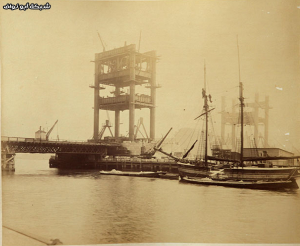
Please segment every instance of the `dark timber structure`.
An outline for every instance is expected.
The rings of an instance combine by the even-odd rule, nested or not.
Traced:
[[[134,142],[134,135],[135,109],[150,108],[150,140],[154,140],[155,136],[155,121],[156,91],[157,87],[156,80],[156,52],[152,51],[144,53],[140,53],[136,51],[136,46],[132,44],[123,47],[95,54],[95,81],[93,86],[91,86],[94,90],[94,127],[93,140],[98,143],[99,139],[99,110],[107,110],[115,112],[115,135],[116,141],[120,136],[120,111],[129,110],[129,140]],[[150,89],[150,95],[138,95],[135,91],[135,86],[144,84]],[[100,91],[106,88],[104,86],[110,86],[114,87],[113,97],[101,97]],[[121,90],[127,87],[129,88],[129,94],[125,93]]]

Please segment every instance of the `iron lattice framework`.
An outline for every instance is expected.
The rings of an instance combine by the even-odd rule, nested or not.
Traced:
[[[120,111],[129,110],[129,140],[134,142],[135,109],[142,109],[146,108],[150,109],[150,139],[155,140],[155,118],[156,96],[156,89],[160,87],[160,86],[156,84],[156,63],[158,58],[155,51],[151,51],[143,53],[136,51],[136,46],[133,44],[115,49],[95,54],[95,78],[94,85],[89,86],[94,89],[94,136],[93,138],[96,142],[99,141],[99,110],[109,110],[115,112],[115,137],[117,140],[120,136]],[[138,85],[149,89],[150,95],[136,93],[136,87]],[[102,96],[101,90],[105,90],[108,86],[113,88],[112,92],[113,96],[107,97]]]
[[[105,155],[110,153],[108,152],[114,152],[120,150],[120,145],[116,144],[89,143],[63,142],[51,142],[47,141],[43,142],[30,142],[8,141],[1,141],[2,148],[2,152],[8,152],[6,151],[17,153],[78,153],[99,154],[103,154]]]
[[[259,137],[259,125],[263,123],[264,129],[264,147],[268,147],[268,143],[269,121],[269,110],[272,109],[269,104],[269,98],[270,97],[266,96],[264,101],[259,101],[259,94],[255,93],[255,101],[252,103],[246,103],[245,108],[249,111],[244,111],[244,118],[243,116],[244,124],[247,125],[254,126],[254,142],[256,146],[255,141],[258,141]],[[222,97],[221,125],[221,138],[224,144],[225,142],[225,125],[231,125],[231,141],[232,149],[236,149],[236,138],[235,133],[236,125],[240,124],[239,119],[240,121],[240,113],[236,111],[236,107],[237,103],[233,100],[232,103],[232,107],[231,112],[226,112],[225,109],[226,108],[225,97]],[[260,116],[263,109],[264,111],[264,116]]]

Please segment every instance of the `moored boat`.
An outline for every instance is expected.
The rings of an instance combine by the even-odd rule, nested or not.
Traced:
[[[212,174],[211,169],[210,167],[204,165],[204,163],[198,163],[200,164],[194,163],[189,163],[177,162],[178,168],[178,172],[179,176],[184,177],[182,176],[197,177],[208,177]]]
[[[193,148],[196,142],[192,146],[181,159],[176,159],[178,166],[178,172],[181,180],[193,183],[209,185],[216,185],[242,188],[265,189],[277,189],[286,188],[299,189],[295,179],[297,171],[297,167],[269,167],[247,166],[244,164],[247,162],[252,162],[285,159],[294,159],[299,158],[299,156],[287,157],[266,157],[244,158],[243,154],[244,146],[244,134],[243,130],[244,124],[244,107],[243,86],[242,82],[239,82],[240,117],[240,124],[241,128],[240,137],[240,149],[239,160],[212,158],[207,155],[207,144],[208,140],[207,135],[208,113],[213,109],[209,109],[208,102],[208,97],[211,102],[211,96],[207,95],[205,87],[202,91],[202,96],[204,99],[204,113],[197,117],[205,116],[205,149],[204,160],[189,161],[184,159]],[[210,168],[213,167],[212,163],[208,163],[208,160],[217,160],[222,161],[234,163],[230,167],[224,168],[216,172],[215,172]],[[166,154],[166,153],[160,150],[160,152]]]
[[[181,181],[197,184],[205,185],[209,185],[222,186],[236,188],[258,189],[272,190],[291,189],[297,189],[299,188],[297,183],[295,179],[294,178],[288,179],[290,180],[272,181],[263,181],[255,180],[257,181],[229,180],[214,179],[206,178],[199,178],[181,177]]]
[[[99,172],[100,174],[105,175],[111,175],[128,176],[145,177],[158,177],[162,174],[163,174],[162,172],[158,172],[144,171],[137,172],[125,171],[121,171],[113,169],[114,170],[108,171],[103,171],[103,170]]]
[[[288,167],[278,168],[274,167],[268,168],[253,167],[248,167],[225,168],[223,171],[223,178],[230,180],[235,179],[233,180],[255,181],[259,180],[270,181],[283,180],[287,180],[296,176],[297,169],[294,167]]]
[[[298,185],[295,179],[296,175],[297,169],[296,167],[284,167],[286,168],[272,167],[268,168],[264,167],[246,167],[244,164],[245,159],[243,157],[243,112],[244,100],[242,92],[243,92],[242,84],[240,81],[240,90],[241,112],[241,140],[240,159],[237,166],[223,169],[219,171],[211,173],[209,177],[205,178],[201,177],[192,177],[188,175],[180,175],[181,180],[186,182],[204,185],[213,185],[231,187],[239,188],[262,189],[276,190],[281,189],[299,189]],[[247,157],[247,161],[251,161],[251,159]],[[262,160],[267,160],[267,158],[263,157]],[[260,158],[255,158],[256,162]],[[281,157],[275,157],[279,159]],[[292,158],[296,158],[298,157],[290,157]],[[275,159],[271,157],[270,159]]]
[[[208,146],[208,120],[209,114],[214,108],[209,109],[209,101],[211,104],[212,100],[211,95],[206,93],[206,67],[204,63],[204,87],[202,90],[202,97],[204,100],[203,113],[194,119],[196,120],[203,116],[205,117],[205,126],[204,153],[204,159],[196,159],[198,158],[192,160],[186,159],[189,154],[195,146],[197,139],[181,158],[177,158],[163,151],[161,148],[157,150],[166,155],[174,159],[177,163],[178,173],[180,177],[186,176],[191,177],[208,177],[212,174],[211,167],[213,164],[208,162],[208,156],[207,152]]]
[[[205,178],[201,177],[197,177],[189,175],[180,175],[181,180],[186,182],[204,185],[213,185],[231,187],[239,188],[262,189],[274,190],[285,189],[299,189],[298,185],[295,179],[296,175],[297,169],[296,167],[284,167],[286,168],[272,167],[269,168],[265,167],[248,167],[244,165],[243,150],[243,108],[244,104],[243,91],[242,83],[240,82],[241,121],[241,140],[240,159],[236,167],[226,168],[216,172],[211,172],[210,176]],[[263,160],[267,160],[268,158],[262,157],[264,158],[255,158],[255,161],[262,159]],[[251,161],[251,158],[247,158],[247,161]],[[297,158],[299,157],[292,157],[289,159]],[[283,159],[290,158],[288,157],[284,157]],[[280,159],[280,157],[276,157],[276,159]],[[270,159],[274,159],[272,156]]]

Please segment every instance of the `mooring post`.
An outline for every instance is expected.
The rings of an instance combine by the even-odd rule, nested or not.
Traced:
[[[9,150],[8,146],[6,146],[1,152],[1,170],[4,171],[15,171],[15,162],[14,158],[15,156],[15,152]]]

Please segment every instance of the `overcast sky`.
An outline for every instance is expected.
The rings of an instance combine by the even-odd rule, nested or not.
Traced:
[[[290,150],[292,145],[299,146],[300,111],[299,39],[300,35],[300,1],[292,0],[209,0],[187,1],[176,1],[132,2],[122,1],[49,1],[51,10],[6,11],[1,7],[1,42],[2,136],[34,137],[34,133],[42,126],[47,131],[58,118],[58,127],[50,134],[53,139],[58,133],[61,139],[78,140],[85,140],[93,136],[93,90],[88,86],[94,83],[94,54],[103,51],[97,32],[101,34],[107,50],[123,46],[125,41],[138,46],[140,31],[142,31],[140,52],[156,50],[160,58],[157,68],[157,83],[162,86],[157,92],[156,137],[160,137],[173,127],[175,132],[180,128],[194,125],[193,119],[200,114],[203,106],[201,95],[203,84],[203,66],[206,61],[208,89],[213,98],[213,105],[216,109],[213,118],[217,125],[220,121],[221,97],[226,96],[230,110],[231,100],[238,97],[238,84],[239,80],[237,46],[237,34],[239,39],[241,80],[244,84],[246,102],[252,102],[257,91],[262,101],[268,94],[271,107],[270,116],[269,142],[275,147],[283,147],[288,141]],[[121,133],[126,136],[128,129],[128,110],[121,113]],[[149,129],[149,109],[136,110],[136,121],[143,115],[145,125]],[[108,118],[105,111],[100,113],[100,125]],[[113,123],[114,116],[111,111],[109,115]],[[6,5],[6,1],[1,1],[1,6]],[[44,5],[47,1],[36,1]],[[215,129],[220,132],[220,126]],[[9,1],[14,4],[19,2]]]

